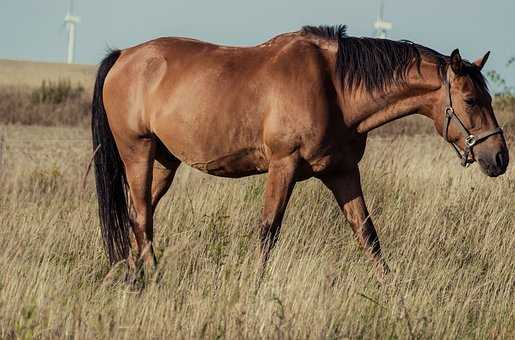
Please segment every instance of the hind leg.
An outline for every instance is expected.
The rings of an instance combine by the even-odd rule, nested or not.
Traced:
[[[164,148],[160,141],[153,138],[140,139],[137,143],[132,143],[128,149],[131,154],[122,157],[124,162],[132,206],[132,227],[138,254],[139,261],[143,262],[146,272],[150,272],[154,270],[157,263],[153,247],[153,216],[157,205],[159,201],[169,188],[180,162]]]
[[[169,188],[175,175],[177,169],[180,164],[180,161],[169,163],[163,163],[156,160],[153,167],[151,199],[151,203],[152,215],[156,212],[157,205]],[[151,243],[150,251],[153,260],[152,265],[153,269],[157,265],[157,261],[152,244],[154,237],[153,224],[147,224],[145,234],[147,238]]]
[[[132,211],[131,217],[132,227],[138,251],[138,258],[142,261],[147,269],[152,269],[155,265],[155,258],[152,246],[152,235],[146,231],[152,230],[153,218],[153,212],[151,202],[152,177],[156,143],[152,138],[139,138],[139,139],[124,143],[119,146],[121,157],[124,163]]]
[[[155,212],[157,205],[169,188],[173,181],[176,172],[181,162],[176,158],[158,141],[155,156],[155,161],[153,167],[153,175],[151,199],[152,209]],[[150,234],[154,233],[151,229]]]

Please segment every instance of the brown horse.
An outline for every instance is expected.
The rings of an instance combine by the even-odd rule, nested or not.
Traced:
[[[348,37],[344,26],[304,27],[301,31],[283,34],[255,47],[227,47],[185,38],[160,38],[125,50],[111,52],[100,65],[94,92],[92,126],[94,148],[100,147],[95,157],[96,178],[101,224],[106,250],[111,263],[127,259],[130,253],[130,228],[134,233],[139,256],[148,269],[156,265],[153,249],[153,214],[160,199],[170,186],[179,165],[183,162],[206,173],[226,177],[240,177],[268,172],[260,230],[262,259],[266,262],[270,251],[277,239],[285,210],[295,183],[311,177],[319,178],[333,193],[364,250],[371,259],[380,278],[389,270],[382,256],[378,237],[366,207],[361,187],[358,164],[364,153],[368,131],[402,116],[419,113],[432,119],[437,130],[456,150],[464,166],[476,160],[489,177],[505,173],[508,163],[508,150],[491,105],[491,100],[481,70],[489,54],[473,63],[462,60],[457,49],[448,57],[430,49],[410,42]]]

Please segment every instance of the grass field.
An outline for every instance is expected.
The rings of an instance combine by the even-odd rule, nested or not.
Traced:
[[[186,167],[181,168],[172,188],[160,204],[156,220],[156,245],[159,258],[158,279],[150,281],[143,290],[123,284],[123,268],[109,269],[102,247],[92,177],[82,186],[82,179],[90,154],[89,133],[84,127],[49,127],[2,125],[0,129],[0,274],[0,338],[231,338],[275,338],[282,339],[317,338],[450,338],[515,338],[515,204],[515,168],[510,166],[507,174],[497,179],[485,178],[476,166],[466,169],[461,168],[450,147],[436,136],[371,137],[362,167],[366,198],[392,272],[384,286],[377,285],[370,265],[359,248],[330,193],[315,180],[308,180],[297,185],[286,216],[281,236],[261,285],[257,286],[256,273],[259,217],[264,176],[233,180],[208,177]],[[510,140],[512,156],[515,151]]]

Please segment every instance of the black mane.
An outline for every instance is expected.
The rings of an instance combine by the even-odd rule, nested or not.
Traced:
[[[346,25],[339,25],[335,26],[303,26],[301,33],[314,35],[338,41],[338,49],[336,61],[336,71],[345,87],[352,88],[362,85],[367,91],[384,91],[389,85],[405,84],[408,70],[414,65],[420,70],[420,66],[423,56],[429,57],[437,63],[441,81],[445,80],[447,68],[449,64],[449,57],[424,46],[408,41],[395,41],[384,39],[349,37],[346,33]],[[469,75],[479,89],[486,90],[486,82],[481,72],[473,67],[467,67]]]
[[[311,34],[331,39],[336,39],[341,40],[348,37],[346,33],[347,27],[346,25],[342,25],[328,26],[323,25],[321,26],[302,26],[301,32],[305,34]]]

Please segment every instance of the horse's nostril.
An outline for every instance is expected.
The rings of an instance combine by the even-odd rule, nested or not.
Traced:
[[[505,151],[503,150],[497,153],[495,158],[497,166],[504,169],[507,165],[507,156]]]

